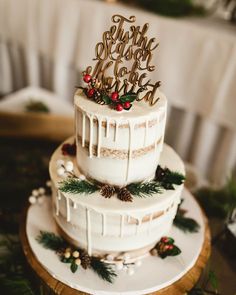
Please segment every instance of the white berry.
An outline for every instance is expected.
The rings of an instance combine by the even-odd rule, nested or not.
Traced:
[[[39,193],[38,190],[34,189],[32,192],[32,195],[36,197],[36,195],[37,197]]]
[[[64,175],[65,171],[66,170],[62,167],[61,167],[57,169],[57,174],[60,176]]]
[[[106,259],[109,261],[113,261],[114,260],[114,256],[110,254],[106,256]]]
[[[78,251],[74,251],[72,254],[74,258],[78,258],[80,254]]]
[[[122,262],[118,262],[116,265],[116,270],[118,270],[118,271],[123,269],[123,263]]]
[[[129,268],[127,272],[128,274],[128,275],[132,276],[134,273],[134,269],[133,268]]]
[[[51,187],[52,185],[52,183],[49,179],[47,182],[46,180],[46,185],[47,187]]]
[[[124,254],[124,259],[126,260],[130,259],[130,255],[127,253]]]
[[[79,177],[80,180],[85,180],[86,178],[82,173]]]
[[[63,165],[64,165],[64,160],[60,159],[59,158],[56,162],[56,165],[59,167]]]
[[[39,194],[44,194],[45,192],[45,188],[41,187],[38,189]]]
[[[37,200],[35,196],[31,195],[29,198],[29,202],[32,204],[35,204]]]
[[[67,161],[65,166],[66,170],[66,171],[71,172],[73,171],[74,166],[72,161]]]

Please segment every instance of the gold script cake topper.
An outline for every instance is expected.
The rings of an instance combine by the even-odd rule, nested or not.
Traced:
[[[102,104],[110,104],[119,111],[124,109],[129,110],[134,100],[140,101],[143,100],[147,102],[152,106],[160,99],[155,97],[156,90],[160,85],[160,81],[153,83],[147,77],[147,72],[152,72],[155,68],[152,64],[152,52],[158,47],[155,38],[148,38],[146,34],[149,26],[147,22],[142,27],[133,25],[136,19],[135,16],[126,17],[119,15],[113,15],[112,20],[113,24],[110,29],[104,32],[102,36],[102,41],[96,44],[95,51],[95,58],[93,59],[96,63],[94,67],[90,66],[83,73],[85,82],[88,83],[88,88],[83,88],[87,96]],[[125,28],[127,24],[131,24],[127,31]]]

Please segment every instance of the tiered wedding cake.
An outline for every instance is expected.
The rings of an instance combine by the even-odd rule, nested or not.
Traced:
[[[171,177],[176,172],[184,175],[184,166],[182,161],[172,149],[163,143],[164,137],[167,107],[167,101],[165,95],[159,91],[160,82],[152,83],[145,72],[155,70],[152,64],[152,52],[157,46],[154,38],[147,39],[146,33],[148,28],[147,23],[142,27],[133,25],[135,17],[125,18],[116,14],[112,19],[114,23],[108,31],[104,32],[102,41],[96,45],[96,63],[93,69],[89,66],[83,74],[83,80],[87,85],[75,92],[75,136],[69,139],[56,150],[51,159],[50,166],[50,173],[53,190],[53,209],[56,223],[63,237],[71,243],[87,251],[90,256],[96,256],[108,263],[115,264],[125,261],[129,263],[147,256],[149,252],[164,235],[168,234],[177,211],[183,184],[172,182]],[[123,29],[130,23],[132,23],[128,30]]]

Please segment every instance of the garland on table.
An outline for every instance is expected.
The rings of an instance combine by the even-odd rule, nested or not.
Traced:
[[[42,102],[43,101],[37,100],[32,99],[26,103],[25,106],[25,111],[28,112],[47,113],[50,113],[50,110],[47,105]]]
[[[59,190],[65,193],[80,194],[91,194],[99,190],[102,196],[106,198],[110,198],[117,193],[117,198],[121,200],[121,201],[132,202],[134,197],[144,198],[153,196],[155,194],[163,192],[163,189],[167,190],[171,190],[175,189],[174,185],[180,185],[184,182],[185,176],[179,173],[174,171],[174,172],[167,168],[162,168],[158,165],[155,176],[154,180],[147,182],[138,182],[129,184],[125,187],[121,187],[113,186],[108,184],[104,184],[94,181],[82,180],[78,178],[71,172],[66,179],[60,182]]]
[[[55,251],[58,257],[62,263],[70,264],[70,270],[74,273],[81,267],[86,270],[87,269],[91,269],[102,279],[112,284],[117,276],[117,273],[114,271],[113,266],[103,261],[102,258],[88,255],[87,251],[83,249],[69,245],[64,239],[51,232],[41,231],[40,230],[40,234],[35,238],[39,243],[43,245],[44,248],[49,249]],[[174,243],[174,239],[170,237],[162,237],[160,240],[150,252],[151,256],[158,256],[163,259],[169,256],[175,256],[180,255],[181,251]]]

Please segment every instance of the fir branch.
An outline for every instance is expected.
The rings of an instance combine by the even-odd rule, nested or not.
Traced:
[[[44,231],[40,231],[40,233],[36,238],[36,239],[39,243],[43,245],[44,248],[49,249],[56,251],[66,246],[66,244],[65,240],[53,233]]]
[[[165,182],[174,184],[179,185],[180,185],[184,182],[185,178],[186,177],[182,174],[176,171],[170,171],[169,169],[169,174],[168,172],[165,178]]]
[[[99,258],[95,257],[91,257],[91,269],[101,278],[106,281],[110,283],[113,283],[114,280],[117,275],[114,271],[111,266],[101,261]]]
[[[129,192],[134,196],[143,198],[152,196],[154,194],[161,193],[162,191],[159,183],[155,181],[152,181],[148,182],[142,182],[132,183],[127,186],[126,187]]]
[[[61,182],[60,183],[59,190],[63,191],[61,192],[76,194],[83,194],[83,193],[87,194],[91,194],[99,190],[99,187],[95,184],[93,184],[85,180],[81,180],[74,178],[67,178],[67,179]]]
[[[191,218],[185,217],[181,214],[179,214],[177,213],[174,220],[174,225],[185,232],[192,232],[190,233],[198,232],[199,228],[199,224],[193,219]]]

